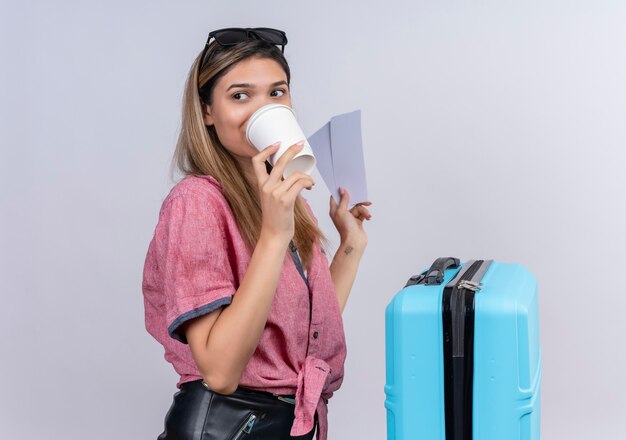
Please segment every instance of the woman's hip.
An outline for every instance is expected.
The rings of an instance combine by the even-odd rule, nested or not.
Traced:
[[[279,399],[271,394],[238,387],[234,394],[224,395],[212,391],[203,385],[202,380],[183,383],[180,389],[174,394],[172,403],[165,417],[164,432],[159,435],[158,440],[258,440],[263,439],[308,440],[313,438],[315,428],[305,436],[293,437],[289,435],[294,418],[294,405]]]

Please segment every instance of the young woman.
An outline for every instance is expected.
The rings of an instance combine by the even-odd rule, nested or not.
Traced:
[[[327,438],[327,401],[341,385],[346,352],[342,313],[368,240],[362,222],[371,217],[365,202],[347,210],[349,195],[344,191],[338,204],[330,197],[330,216],[342,240],[330,267],[321,242],[328,242],[301,191],[315,184],[310,176],[297,172],[283,179],[284,167],[302,147],[302,143],[290,146],[272,168],[267,159],[279,149],[276,144],[259,151],[245,139],[246,122],[257,109],[272,102],[291,106],[290,71],[283,54],[287,40],[284,32],[266,28],[230,28],[211,32],[204,50],[195,60],[185,85],[182,126],[175,154],[176,163],[186,177],[174,186],[162,204],[154,234],[146,255],[143,284],[146,330],[165,347],[165,358],[181,376],[159,440],[214,439],[312,439],[317,427],[317,439]]]

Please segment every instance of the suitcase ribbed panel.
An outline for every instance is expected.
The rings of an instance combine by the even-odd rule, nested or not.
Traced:
[[[385,406],[387,410],[387,427],[388,439],[414,439],[445,440],[444,381],[443,351],[441,318],[443,288],[459,270],[447,270],[443,284],[434,286],[418,285],[410,286],[401,290],[386,308],[386,353],[387,377]]]
[[[541,357],[539,335],[537,285],[533,276],[522,265],[495,263],[483,278],[483,289],[475,295],[474,386],[473,403],[474,411],[473,424],[474,439],[500,439],[523,440],[540,438],[540,405]]]

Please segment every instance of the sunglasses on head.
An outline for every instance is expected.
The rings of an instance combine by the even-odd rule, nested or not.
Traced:
[[[288,41],[285,32],[277,29],[260,27],[258,28],[226,28],[217,30],[210,32],[202,54],[200,59],[199,68],[199,73],[204,63],[207,50],[211,39],[214,38],[216,42],[222,46],[232,46],[239,43],[255,39],[265,41],[272,44],[281,46],[281,52],[284,53],[284,47]]]

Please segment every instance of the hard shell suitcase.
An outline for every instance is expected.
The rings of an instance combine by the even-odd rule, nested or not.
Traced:
[[[539,340],[537,284],[531,273],[521,265],[501,263],[491,260],[471,260],[461,265],[457,258],[438,258],[428,270],[410,278],[406,285],[394,297],[386,309],[386,382],[387,436],[389,440],[421,439],[428,440],[535,440],[540,438],[540,408],[541,354]]]

